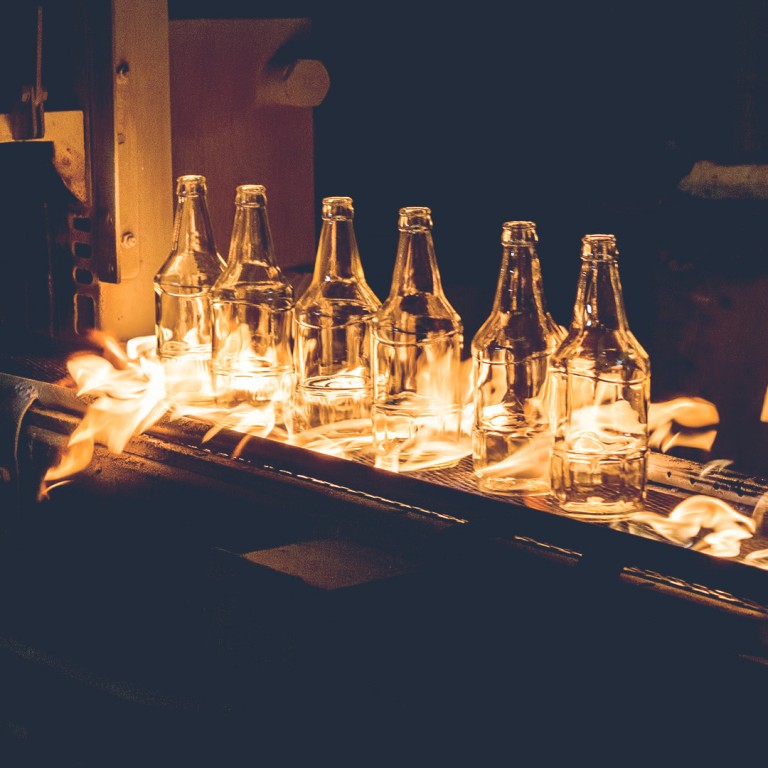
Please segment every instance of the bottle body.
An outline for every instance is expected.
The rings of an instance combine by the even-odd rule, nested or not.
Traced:
[[[313,278],[307,289],[297,302],[295,311],[293,356],[296,375],[293,415],[293,431],[299,433],[333,424],[354,432],[370,433],[371,375],[371,345],[370,322],[380,302],[366,283],[353,228],[354,211],[351,197],[329,197],[323,199],[322,222]]]
[[[643,508],[646,492],[648,441],[648,409],[650,402],[650,362],[645,351],[628,328],[619,278],[615,238],[609,235],[588,235],[583,239],[582,264],[572,325],[566,338],[554,353],[551,362],[553,391],[554,437],[551,461],[552,496],[561,511],[583,519],[611,521],[623,519]]]
[[[253,427],[261,427],[266,434],[276,425],[284,425],[289,413],[293,390],[292,330],[294,301],[292,289],[276,262],[268,219],[266,191],[262,185],[239,185],[236,191],[234,223],[227,266],[212,289],[212,381],[217,402],[227,408],[247,404],[252,409]]]
[[[167,393],[172,400],[181,401],[210,396],[211,318],[211,289],[224,268],[224,261],[216,250],[207,208],[205,177],[190,175],[177,178],[173,247],[169,256],[154,278],[157,354],[164,367]]]
[[[473,423],[472,432],[473,469],[480,488],[493,492],[548,492],[551,449],[549,359],[561,337],[546,313],[537,247],[536,227],[533,222],[510,221],[502,226],[502,261],[491,313],[472,340]]]
[[[443,294],[431,234],[432,223],[430,209],[421,207],[408,207],[400,210],[398,251],[390,294],[373,320],[373,364],[374,386],[372,417],[374,458],[376,466],[394,471],[409,471],[455,465],[460,457],[458,450],[461,426],[460,364],[463,341],[463,326],[460,318]]]

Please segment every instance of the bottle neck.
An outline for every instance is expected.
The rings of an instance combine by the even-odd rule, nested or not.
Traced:
[[[582,263],[572,321],[574,327],[588,329],[593,327],[626,332],[628,328],[617,261],[611,258],[583,258]]]
[[[352,220],[346,219],[323,219],[319,240],[313,279],[315,283],[323,282],[329,279],[363,279],[361,263]]]
[[[235,211],[235,215],[228,261],[229,265],[238,264],[262,265],[266,267],[276,267],[270,227],[266,208],[262,206],[243,205],[237,204]]]
[[[442,294],[442,288],[440,275],[438,270],[431,231],[425,228],[401,230],[393,276],[391,295],[408,295],[416,293],[423,293]]]
[[[501,267],[493,307],[497,312],[545,314],[539,258],[534,246],[524,243],[514,243],[503,246]]]
[[[216,253],[206,200],[202,195],[191,195],[178,198],[175,216],[173,244],[173,250],[181,252],[199,252]]]

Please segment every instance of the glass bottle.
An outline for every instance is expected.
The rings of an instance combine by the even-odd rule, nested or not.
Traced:
[[[553,499],[562,511],[583,519],[612,521],[628,517],[643,506],[646,490],[648,439],[648,411],[650,399],[650,360],[628,327],[619,273],[616,237],[608,234],[591,234],[582,239],[581,268],[571,326],[565,339],[552,356],[554,440],[551,463],[551,480]]]
[[[227,407],[247,404],[265,417],[256,423],[268,433],[275,424],[282,425],[293,394],[292,329],[294,300],[292,287],[284,276],[276,261],[268,216],[266,188],[262,185],[244,184],[236,188],[234,222],[226,267],[212,288],[212,381],[217,402]]]
[[[294,364],[296,373],[296,389],[294,401],[293,428],[296,432],[342,423],[351,432],[370,437],[371,363],[370,320],[381,303],[366,281],[354,230],[354,211],[352,197],[325,197],[322,202],[322,221],[312,281],[296,303],[295,318]]]
[[[472,434],[473,467],[480,488],[492,491],[549,492],[549,462],[552,438],[549,423],[549,357],[562,338],[561,331],[546,311],[538,250],[536,224],[529,221],[507,221],[501,227],[502,260],[491,312],[471,342],[474,415]]]
[[[464,324],[444,294],[434,249],[431,210],[426,207],[404,207],[399,210],[399,240],[390,293],[373,320],[373,355],[374,389],[372,412],[374,457],[376,466],[394,471],[406,471],[455,465],[462,455],[458,447],[461,434],[461,409],[460,368]]]
[[[170,254],[154,278],[157,354],[165,369],[167,394],[172,400],[181,401],[210,397],[211,319],[210,291],[225,266],[225,262],[216,249],[207,206],[205,176],[185,175],[177,178],[173,241]]]

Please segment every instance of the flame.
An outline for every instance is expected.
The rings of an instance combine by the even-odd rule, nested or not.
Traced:
[[[744,557],[744,561],[757,567],[768,570],[768,549],[760,549],[749,553]]]
[[[548,472],[550,454],[552,443],[551,433],[546,432],[533,434],[523,447],[496,463],[474,469],[475,474],[480,478],[503,477],[513,476],[519,479],[534,479],[540,477]]]
[[[123,347],[108,335],[95,332],[89,338],[100,351],[75,353],[66,363],[79,395],[93,397],[80,424],[75,428],[57,464],[47,471],[41,487],[41,496],[90,464],[96,443],[103,444],[113,453],[121,453],[131,438],[147,430],[168,412],[172,418],[189,417],[212,425],[203,438],[204,443],[224,428],[244,434],[232,456],[237,456],[251,436],[267,437],[328,455],[346,458],[369,459],[372,448],[371,419],[349,419],[292,434],[289,429],[276,424],[273,403],[255,405],[251,402],[223,408],[211,394],[194,402],[178,402],[168,395],[167,368],[157,359],[155,336],[130,339]],[[630,526],[647,526],[668,540],[717,557],[738,557],[742,542],[755,534],[757,509],[753,518],[740,513],[721,499],[698,494],[684,499],[667,517],[645,510],[632,515]],[[396,468],[401,472],[417,472],[454,462],[471,453],[472,398],[471,361],[466,359],[461,366],[463,400],[461,437],[458,443],[443,441],[427,427],[416,432],[406,446],[409,457]],[[649,428],[654,446],[692,444],[673,440],[672,427],[694,430],[718,424],[718,414],[714,405],[700,398],[680,398],[650,406]],[[626,401],[602,402],[596,397],[596,404],[579,409],[574,419],[581,432],[579,442],[599,441],[601,445],[626,440],[639,429],[638,415]],[[527,473],[539,474],[549,461],[551,439],[545,434],[502,462],[482,470],[488,474]],[[755,551],[744,557],[744,561],[768,570],[768,549]],[[722,467],[727,461],[712,461],[703,468],[702,475]],[[200,379],[200,392],[206,391],[210,381]]]
[[[613,449],[615,444],[624,444],[630,435],[640,435],[643,429],[638,414],[627,400],[616,400],[612,402],[585,406],[575,411],[572,418],[573,443],[568,447],[573,451],[600,452]]]
[[[649,408],[648,422],[649,432],[649,445],[653,448],[665,453],[675,446],[695,448],[709,452],[717,435],[717,425],[719,425],[719,414],[714,404],[702,398],[679,397],[671,400],[658,403],[652,403]]]
[[[723,500],[705,495],[694,495],[685,499],[677,505],[667,517],[648,511],[636,512],[631,519],[632,524],[641,523],[649,526],[658,533],[671,541],[707,554],[719,557],[736,557],[740,554],[741,541],[751,537],[756,533],[757,526],[753,518],[740,513]],[[702,529],[711,531],[698,539]]]
[[[263,354],[257,354],[254,348],[254,337],[247,323],[239,323],[225,338],[213,361],[213,370],[222,365],[236,382],[241,379],[246,389],[253,386],[254,380],[258,383],[259,376],[273,370],[278,365],[277,352],[274,346],[269,344],[263,345]]]
[[[467,383],[471,376],[471,360],[461,361],[457,353],[461,345],[461,336],[451,331],[430,333],[427,343],[399,343],[400,331],[396,331],[393,339],[381,340],[373,352],[379,363],[376,398],[372,406],[372,424],[375,467],[394,472],[409,472],[447,467],[457,464],[462,457],[471,453],[469,441],[462,435],[465,423],[471,430],[471,421],[467,419],[466,397],[470,388]]]
[[[76,385],[78,395],[96,395],[97,399],[89,405],[82,420],[73,432],[57,464],[48,469],[43,479],[40,496],[46,496],[55,483],[85,469],[91,461],[96,441],[106,445],[111,452],[120,454],[132,436],[143,432],[163,416],[169,406],[166,397],[162,365],[148,355],[145,342],[138,338],[131,347],[132,352],[142,352],[136,357],[132,357],[107,335],[94,333],[91,339],[102,346],[103,356],[92,353],[77,353],[67,361],[67,368]]]
[[[317,427],[304,430],[291,436],[289,443],[320,453],[345,458],[362,457],[370,453],[371,445],[371,428],[370,419],[348,419]]]
[[[380,466],[393,471],[408,473],[456,465],[464,456],[471,454],[471,445],[468,438],[462,435],[458,441],[447,440],[430,436],[429,428],[420,427],[419,433],[402,444],[401,451],[409,454],[407,459],[401,461],[399,458],[390,464],[384,463]]]

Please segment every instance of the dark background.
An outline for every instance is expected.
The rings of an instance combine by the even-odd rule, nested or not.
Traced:
[[[314,31],[302,54],[321,58],[330,75],[331,90],[315,112],[316,197],[350,194],[356,203],[356,229],[367,276],[380,296],[388,291],[397,239],[397,210],[404,205],[431,206],[438,259],[449,296],[465,319],[467,338],[476,330],[492,296],[500,255],[499,236],[505,219],[533,219],[538,225],[546,291],[552,312],[567,324],[574,296],[580,240],[588,232],[613,232],[619,237],[623,278],[633,329],[649,346],[652,342],[653,271],[660,251],[677,244],[670,220],[677,201],[676,185],[696,161],[757,162],[764,160],[765,64],[768,12],[763,2],[667,3],[479,3],[452,8],[423,4],[315,4],[311,3],[175,2],[169,2],[170,17],[309,16]]]

